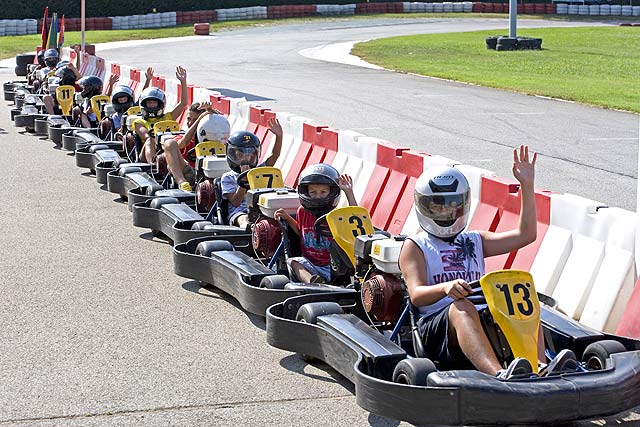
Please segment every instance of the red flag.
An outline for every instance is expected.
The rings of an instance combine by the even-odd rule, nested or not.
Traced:
[[[42,50],[46,49],[47,41],[48,37],[47,28],[48,6],[45,7],[41,33],[42,39]]]
[[[60,22],[59,29],[58,45],[58,49],[61,49],[64,43],[64,36],[65,26],[64,19],[64,15],[63,15]]]

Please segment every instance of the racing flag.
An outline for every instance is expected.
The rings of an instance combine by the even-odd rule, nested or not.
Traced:
[[[47,28],[47,24],[46,26],[48,15],[48,6],[46,6],[45,9],[43,19],[41,32],[42,44],[42,50],[46,49],[48,35]]]
[[[47,49],[56,49],[57,47],[57,38],[58,34],[57,21],[57,13],[54,12],[53,14],[51,23],[49,31],[49,36]]]
[[[64,43],[64,36],[65,26],[64,19],[64,15],[63,15],[60,22],[59,29],[59,34],[57,46],[58,49],[61,49]]]

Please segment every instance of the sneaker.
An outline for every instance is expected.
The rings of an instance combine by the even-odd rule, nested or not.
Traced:
[[[532,373],[532,368],[530,362],[526,358],[518,357],[512,361],[506,369],[502,369],[497,373],[496,377],[501,380],[507,380],[521,378],[528,378]]]
[[[310,283],[315,284],[326,284],[326,280],[321,276],[317,274],[314,275],[310,277]]]
[[[184,182],[179,185],[179,189],[189,192],[192,192],[193,190],[191,184],[187,181],[188,182]]]
[[[568,349],[564,349],[557,354],[541,372],[539,376],[549,376],[558,375],[562,373],[575,372],[578,366],[578,363],[575,355],[572,351]]]

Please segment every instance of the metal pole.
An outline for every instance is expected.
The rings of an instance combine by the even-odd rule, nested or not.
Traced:
[[[517,0],[509,0],[509,37],[513,38],[517,37]]]
[[[85,51],[85,0],[81,0],[81,51],[84,55]]]

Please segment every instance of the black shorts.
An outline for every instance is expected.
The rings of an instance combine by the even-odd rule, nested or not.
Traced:
[[[449,320],[448,313],[450,306],[448,305],[438,312],[434,314],[420,318],[417,324],[419,333],[423,343],[426,357],[430,359],[435,363],[439,370],[466,369],[474,369],[472,365],[458,346],[449,346],[448,340]]]

